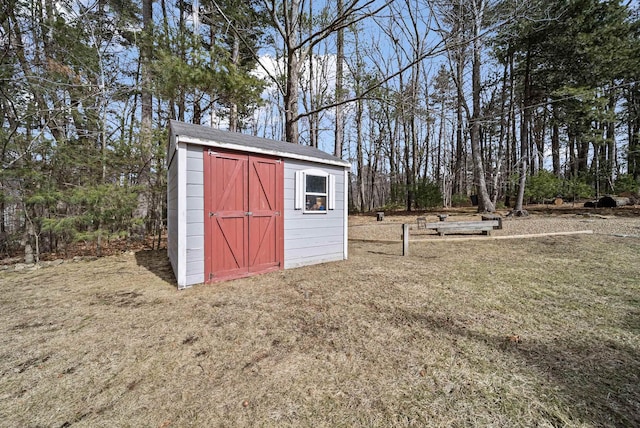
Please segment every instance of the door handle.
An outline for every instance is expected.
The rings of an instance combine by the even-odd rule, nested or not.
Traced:
[[[245,215],[247,216],[251,216],[254,214],[251,212],[246,212]]]

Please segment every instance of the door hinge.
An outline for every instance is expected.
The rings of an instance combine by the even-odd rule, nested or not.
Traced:
[[[211,272],[210,274],[209,272],[209,280],[212,280],[214,276],[215,275]]]
[[[283,162],[282,161],[281,159],[277,159],[276,162],[277,163],[279,164]]]
[[[217,156],[218,154],[218,152],[216,152],[210,149],[209,148],[207,152],[209,156]]]
[[[275,214],[276,216],[280,216],[281,215],[280,211],[276,211]]]
[[[209,217],[213,217],[218,215],[217,213],[213,212],[209,212]]]

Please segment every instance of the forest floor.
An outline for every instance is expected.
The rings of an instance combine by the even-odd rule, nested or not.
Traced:
[[[349,245],[349,259],[178,291],[164,250],[124,250],[106,258],[79,258],[55,266],[0,272],[0,426],[311,426],[315,427],[352,426],[640,426],[640,285],[638,259],[640,252],[640,218],[590,212],[590,216],[565,213],[547,218],[546,213],[504,221],[504,231],[512,223],[524,228],[540,221],[565,220],[594,234],[500,240],[479,236],[470,239],[414,240],[409,257],[402,257],[398,225],[416,216],[388,216],[380,223],[372,216],[352,217],[350,233],[359,230],[375,242],[353,239]],[[386,228],[393,228],[395,242],[384,242]]]

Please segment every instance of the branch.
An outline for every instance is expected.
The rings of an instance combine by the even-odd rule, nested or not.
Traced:
[[[301,54],[301,58],[304,58],[312,47],[318,44],[332,33],[348,27],[376,14],[391,4],[395,0],[387,0],[383,5],[376,9],[351,19],[352,16],[370,6],[376,0],[370,0],[365,4],[359,7],[355,7],[359,0],[354,0],[351,4],[346,7],[341,15],[337,16],[332,22],[323,28],[301,40],[299,44],[292,49],[299,50],[308,43],[309,45]]]
[[[446,48],[436,49],[443,43],[442,41],[429,52],[421,55],[397,71],[372,85],[361,94],[357,96],[344,100],[320,107],[311,111],[310,111],[296,115],[295,122],[301,119],[321,112],[328,109],[363,99],[370,99],[366,96],[397,76],[403,73],[420,62],[431,56],[436,56],[446,52]]]
[[[279,92],[283,95],[285,94],[285,91],[276,77],[275,78],[261,61],[259,57],[250,44],[249,44],[241,33],[232,22],[226,15],[219,6],[215,0],[211,0],[213,4],[217,10],[230,27],[243,43],[250,52],[258,64],[264,71],[271,80],[275,83],[278,88]],[[280,25],[276,18],[275,14],[275,10],[268,9],[268,5],[267,0],[264,0],[265,6],[269,11],[272,16],[274,22],[277,26],[280,33],[283,34],[284,29]]]

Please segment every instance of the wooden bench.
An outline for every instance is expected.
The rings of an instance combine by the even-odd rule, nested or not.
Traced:
[[[463,222],[450,222],[434,223],[435,229],[440,236],[443,236],[448,233],[478,232],[482,232],[483,235],[490,235],[491,231],[495,229],[499,229],[499,221],[465,221]]]
[[[483,214],[481,218],[482,218],[483,221],[490,221],[495,220],[499,222],[499,227],[496,229],[502,229],[502,218],[500,215],[494,214]]]
[[[441,237],[448,233],[481,232],[485,235],[490,235],[491,231],[502,228],[501,219],[497,220],[469,221],[434,222],[428,223],[424,217],[420,217],[417,219],[418,223],[418,229],[435,230]]]

